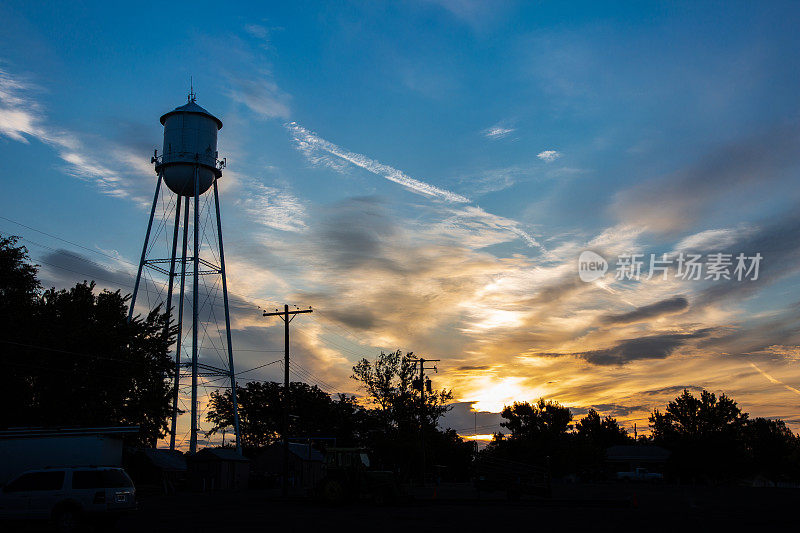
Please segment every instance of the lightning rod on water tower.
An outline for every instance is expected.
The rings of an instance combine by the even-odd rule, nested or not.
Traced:
[[[225,160],[219,160],[217,149],[217,135],[223,124],[220,120],[196,103],[194,93],[190,91],[187,103],[163,115],[159,120],[164,127],[163,149],[161,155],[156,152],[151,160],[158,178],[141,256],[130,304],[128,320],[132,319],[144,270],[151,269],[168,276],[165,307],[169,323],[172,310],[174,282],[178,280],[177,330],[178,334],[175,350],[176,367],[170,436],[170,450],[175,448],[177,418],[179,414],[178,401],[181,368],[189,365],[191,369],[191,406],[190,453],[197,452],[198,418],[198,372],[229,377],[234,411],[234,426],[237,450],[241,453],[238,410],[230,324],[230,317],[217,181],[221,178]],[[217,368],[200,362],[199,279],[207,275],[221,276],[222,298],[224,306],[227,368]],[[151,233],[159,199],[173,193],[175,206],[170,258],[149,257],[153,249]],[[201,258],[201,239],[207,239],[205,229],[200,227],[201,198],[210,188],[213,193],[215,222],[217,254]],[[187,296],[186,276],[192,277],[191,299],[192,303],[191,331],[192,335],[190,364],[181,364],[182,336],[184,326],[184,303]],[[166,212],[157,227],[162,228],[169,224]],[[178,239],[182,229],[182,252],[178,255]],[[190,204],[193,204],[193,224],[189,224]],[[191,254],[187,255],[190,236],[193,248]],[[162,183],[170,190],[162,192]],[[184,199],[186,204],[181,214],[181,205]],[[219,264],[214,264],[210,259],[218,259]],[[176,273],[176,264],[181,270]]]

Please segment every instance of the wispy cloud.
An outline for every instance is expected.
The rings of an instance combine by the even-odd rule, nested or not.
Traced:
[[[93,182],[106,194],[118,197],[129,196],[131,183],[125,183],[120,174],[105,163],[90,155],[75,133],[62,130],[48,124],[44,110],[35,97],[38,87],[21,77],[16,77],[0,68],[0,135],[18,142],[28,143],[30,139],[35,139],[52,147],[66,164],[66,174]],[[107,152],[113,159],[124,159],[128,155],[122,147],[109,145]]]
[[[516,131],[515,128],[511,128],[505,127],[498,125],[496,125],[486,129],[482,132],[484,136],[490,139],[499,139],[503,138]]]
[[[272,187],[256,182],[249,185],[245,198],[240,201],[241,207],[259,223],[265,226],[284,231],[295,232],[302,232],[307,229],[305,204],[285,188]]]
[[[247,24],[245,27],[245,31],[252,36],[259,40],[262,48],[268,49],[271,47],[270,38],[270,30],[266,27],[262,25],[258,24]]]
[[[679,313],[686,310],[689,306],[688,300],[682,296],[676,296],[650,304],[638,307],[632,311],[618,314],[611,314],[603,317],[603,322],[607,324],[621,324],[648,321],[666,314]]]
[[[413,178],[401,171],[372,159],[364,155],[348,151],[318,136],[295,122],[291,122],[286,125],[291,134],[298,149],[308,156],[312,156],[316,152],[327,153],[384,178],[399,184],[413,192],[419,194],[453,203],[469,203],[469,199],[461,195],[437,187]]]
[[[360,154],[348,151],[308,130],[295,122],[291,122],[286,125],[298,150],[302,152],[311,162],[342,170],[341,162],[347,162],[400,185],[415,193],[452,204],[471,204],[469,198],[416,179],[409,176],[402,171]],[[480,233],[482,237],[486,237],[486,231],[493,233],[500,232],[522,238],[529,246],[542,248],[536,239],[523,229],[518,221],[490,213],[476,205],[467,205],[462,208],[450,210],[453,215],[452,221],[458,222],[462,228],[468,228],[472,231]],[[502,239],[498,243],[509,239]]]
[[[545,150],[536,155],[538,158],[548,163],[552,162],[561,157],[561,153],[555,150]]]
[[[800,136],[800,127],[793,125],[787,126],[782,124],[749,136],[731,141],[711,149],[692,163],[670,174],[641,181],[637,185],[618,192],[610,209],[621,221],[642,226],[653,232],[669,233],[690,228],[691,224],[715,211],[708,206],[718,205],[725,200],[730,206],[731,196],[776,186],[794,179],[798,163],[796,149]],[[779,189],[786,195],[792,194],[792,188],[787,186]],[[740,208],[746,208],[753,202],[743,202]]]
[[[269,40],[269,32],[267,28],[251,23],[244,28],[250,38],[257,40],[258,46],[240,36],[232,35],[223,40],[211,40],[207,48],[210,55],[223,65],[222,69],[223,79],[226,83],[228,96],[233,100],[245,106],[258,117],[269,119],[275,118],[288,119],[290,115],[290,106],[291,96],[280,88],[274,78],[268,53],[272,50]]]

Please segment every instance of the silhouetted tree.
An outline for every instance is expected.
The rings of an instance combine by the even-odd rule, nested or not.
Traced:
[[[367,394],[367,399],[377,408],[385,424],[406,430],[418,426],[421,419],[427,427],[435,427],[438,421],[449,409],[448,402],[453,399],[452,391],[444,389],[431,391],[425,395],[425,406],[420,406],[420,393],[413,388],[417,358],[411,352],[403,356],[399,350],[395,352],[382,353],[373,361],[363,359],[354,366],[352,378],[360,382]]]
[[[602,418],[598,412],[594,409],[590,409],[585,417],[580,420],[576,423],[576,431],[578,436],[587,441],[594,447],[600,449],[604,449],[612,445],[623,444],[632,442],[632,440],[628,435],[626,430],[620,427],[616,419],[609,416]]]
[[[742,435],[747,422],[748,414],[742,412],[735,401],[723,394],[719,398],[713,393],[703,390],[698,398],[685,389],[682,394],[668,404],[663,414],[656,408],[650,417],[653,441],[672,450],[671,463],[674,473],[685,479],[708,481],[726,481],[742,474],[746,461]]]
[[[429,431],[426,443],[426,447],[428,451],[427,462],[434,468],[441,469],[438,473],[443,479],[451,481],[466,481],[470,479],[470,466],[474,452],[474,444],[461,438],[453,429],[442,431]]]
[[[756,418],[747,422],[743,434],[745,446],[752,462],[752,473],[762,475],[774,483],[781,481],[800,479],[800,438],[791,431],[782,420],[771,420],[763,418]]]
[[[135,440],[141,444],[154,445],[157,439],[165,434],[170,402],[173,365],[168,352],[175,333],[173,328],[166,328],[166,316],[157,309],[145,316],[127,322],[127,297],[118,292],[96,291],[94,283],[81,283],[69,290],[49,290],[42,292],[36,278],[36,267],[30,264],[26,250],[13,238],[0,238],[0,337],[4,367],[9,368],[1,394],[0,426],[139,425],[141,429]]]
[[[633,443],[633,439],[629,437],[626,430],[620,427],[616,419],[609,416],[603,417],[594,409],[589,409],[587,414],[575,424],[575,432],[572,447],[579,473],[585,478],[592,479],[601,479],[605,474],[606,452],[610,446]]]
[[[373,361],[363,359],[354,366],[352,378],[360,382],[367,393],[367,402],[372,408],[373,422],[365,442],[373,451],[383,468],[395,469],[408,479],[415,472],[419,473],[422,439],[420,431],[424,431],[426,457],[432,456],[434,444],[445,442],[437,428],[438,421],[449,409],[448,402],[453,398],[451,390],[433,390],[426,394],[423,406],[420,393],[414,386],[416,357],[411,352],[404,355],[399,351],[382,353]],[[425,465],[433,464],[428,460]]]
[[[41,289],[37,276],[36,266],[30,263],[26,248],[18,245],[18,237],[0,237],[0,353],[6,354],[2,357],[4,383],[0,390],[0,404],[3,408],[0,412],[0,428],[12,425],[30,425],[30,409],[26,400],[32,396],[30,377],[31,369],[25,366],[26,362],[20,358],[20,354],[28,351],[19,343],[27,343],[36,336],[36,326],[34,320]]]
[[[510,430],[510,434],[505,436],[498,433],[482,454],[489,456],[495,456],[532,464],[549,464],[557,475],[576,470],[577,459],[574,452],[575,444],[568,431],[572,416],[569,409],[553,401],[542,399],[532,404],[528,402],[517,402],[503,409],[501,416],[507,420],[500,425]]]
[[[331,437],[337,439],[337,444],[345,445],[352,444],[360,432],[361,410],[352,396],[340,394],[335,400],[319,388],[302,382],[290,382],[289,436],[318,437]],[[237,387],[242,445],[249,448],[263,447],[281,439],[284,403],[283,385],[275,382],[253,382]],[[221,392],[215,391],[211,393],[209,408],[206,419],[214,425],[206,434],[211,436],[223,429],[233,426],[233,406],[230,391]]]
[[[546,400],[542,398],[533,404],[526,402],[516,402],[511,406],[505,406],[500,415],[507,420],[500,425],[510,430],[512,439],[536,438],[540,436],[555,437],[559,436],[566,432],[573,417],[568,408],[562,406],[556,402]]]

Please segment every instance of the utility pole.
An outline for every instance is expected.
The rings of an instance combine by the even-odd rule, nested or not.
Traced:
[[[283,497],[288,497],[289,453],[289,443],[288,438],[289,416],[290,382],[289,330],[289,324],[297,314],[314,312],[311,308],[289,311],[289,306],[285,303],[283,312],[277,310],[274,312],[268,312],[264,311],[263,317],[276,316],[281,317],[285,324],[285,346],[284,369],[284,402],[282,430],[283,446],[283,469],[282,492]]]
[[[426,388],[431,392],[430,378],[426,384],[424,374],[425,370],[433,370],[438,373],[436,366],[425,368],[425,362],[439,362],[439,359],[428,359],[420,358],[418,361],[419,365],[420,375],[418,383],[418,387],[420,391],[420,398],[421,402],[420,411],[421,454],[422,477],[421,482],[423,487],[425,484],[425,466],[426,462],[425,441],[425,421],[426,417],[425,412],[425,396]]]
[[[474,439],[474,449],[475,457],[477,458],[478,449],[477,432],[477,411],[474,411],[474,431],[473,435]]]

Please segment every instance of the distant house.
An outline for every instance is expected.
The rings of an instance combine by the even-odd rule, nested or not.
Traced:
[[[122,466],[123,436],[139,432],[138,425],[129,427],[106,427],[84,428],[69,427],[59,428],[22,428],[0,431],[0,484],[5,483],[23,471],[36,468],[74,466]]]
[[[176,488],[185,482],[188,470],[186,458],[182,452],[174,450],[143,448],[126,450],[125,466],[140,492],[145,486],[167,494],[175,492]]]
[[[187,458],[188,474],[190,486],[193,490],[206,491],[213,491],[220,490],[225,491],[246,489],[248,485],[250,465],[250,460],[237,453],[235,449],[225,448],[206,448]]]
[[[310,489],[316,486],[323,476],[324,455],[310,444],[294,443],[289,443],[289,486],[298,489]],[[261,477],[273,480],[273,484],[278,485],[283,475],[283,461],[284,453],[283,443],[278,442],[267,447],[255,458],[254,469]]]
[[[609,469],[612,474],[616,472],[627,472],[634,471],[638,468],[644,468],[651,472],[663,473],[665,464],[670,455],[670,451],[658,446],[637,444],[635,445],[618,445],[609,447],[606,452],[607,462]]]

